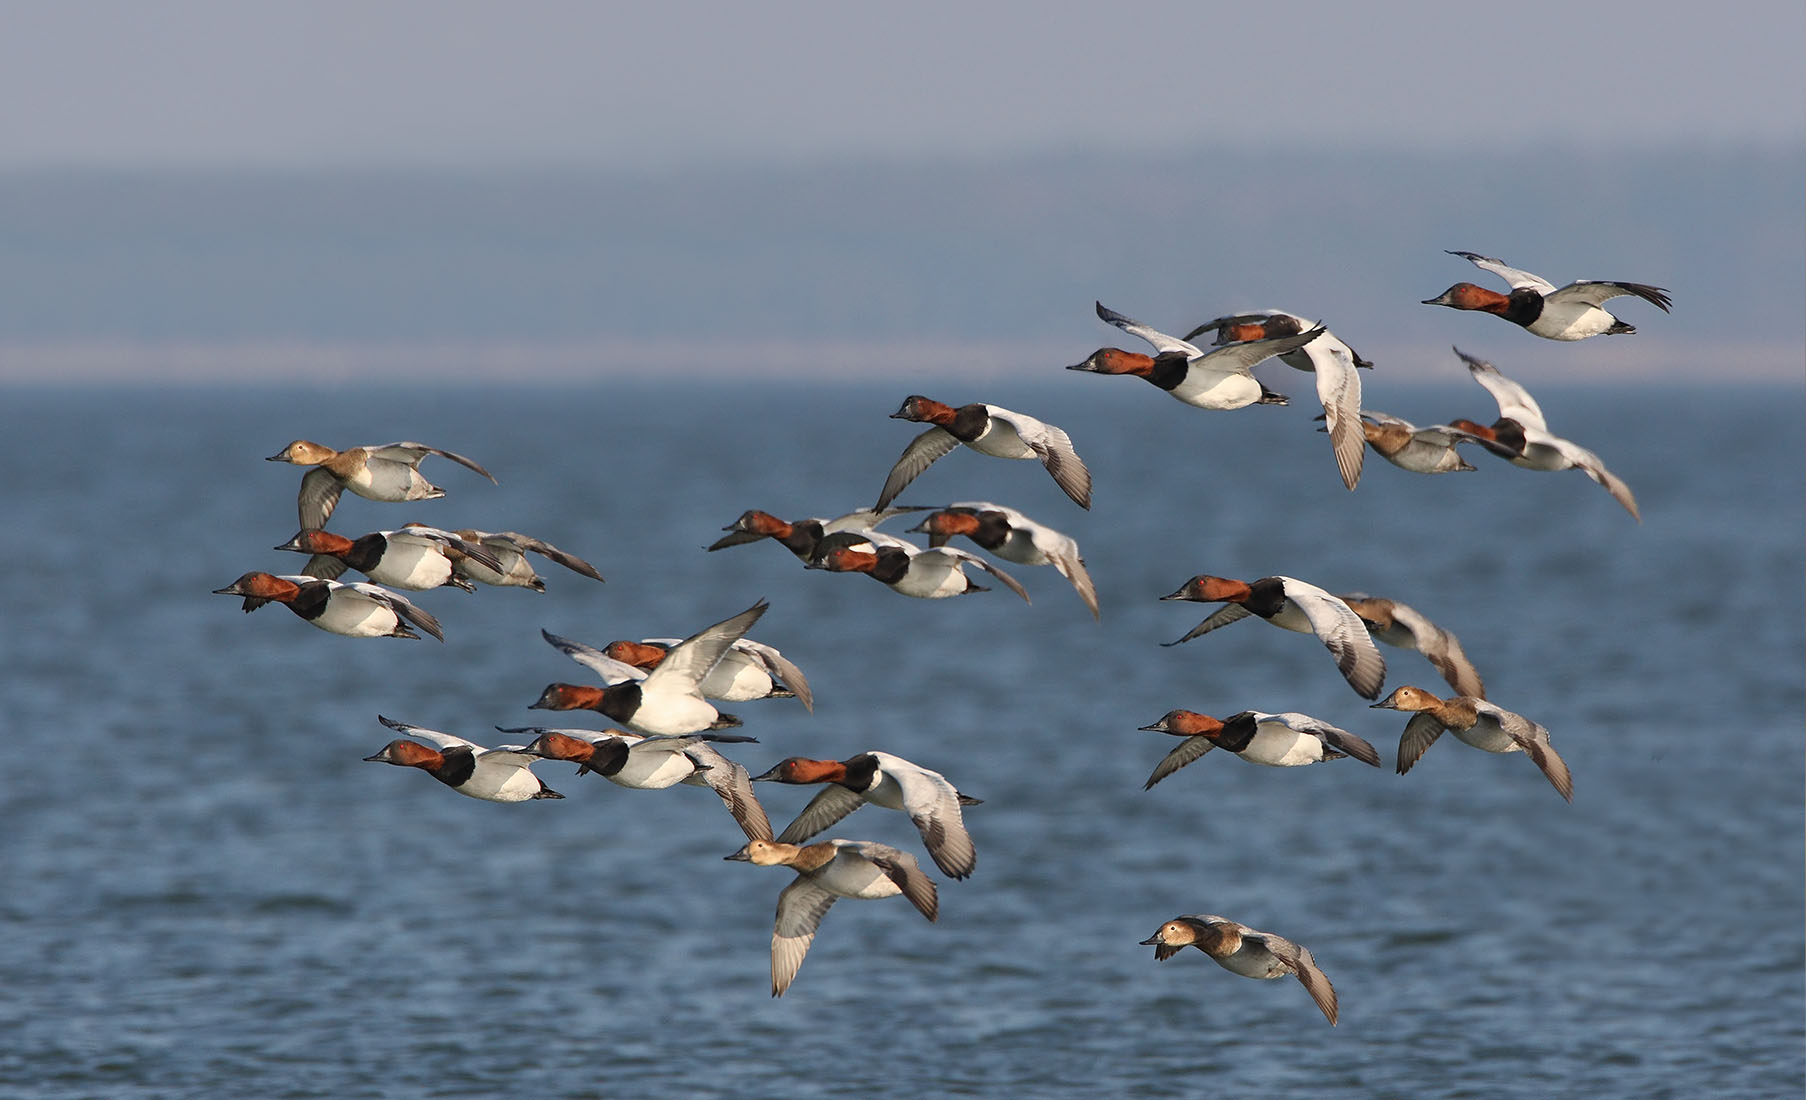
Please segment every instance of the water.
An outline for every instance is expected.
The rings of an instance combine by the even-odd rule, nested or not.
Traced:
[[[684,384],[411,394],[346,389],[12,390],[6,394],[5,693],[12,767],[0,790],[0,1093],[24,1096],[782,1096],[881,1095],[1798,1096],[1803,1081],[1802,442],[1799,390],[1538,389],[1554,427],[1590,444],[1639,493],[1641,526],[1580,473],[1530,474],[1477,455],[1478,474],[1416,478],[1372,458],[1359,493],[1346,494],[1304,407],[1195,413],[1133,383],[1061,379],[988,383],[987,397],[1067,426],[1096,476],[1096,509],[1081,514],[1037,467],[955,452],[922,476],[905,501],[996,498],[1077,536],[1101,591],[1101,625],[1053,571],[1015,568],[1034,605],[1001,591],[935,603],[900,598],[865,578],[808,573],[776,545],[702,551],[744,508],[817,515],[868,504],[915,426],[884,420],[910,386],[770,384],[715,386],[701,407]],[[771,908],[789,873],[721,861],[742,839],[707,791],[634,792],[542,765],[566,800],[500,807],[457,797],[423,776],[359,761],[389,739],[377,713],[494,742],[548,681],[585,675],[537,638],[541,627],[587,641],[691,632],[766,597],[773,607],[755,631],[808,671],[818,704],[746,703],[745,764],[886,748],[941,770],[986,803],[967,812],[981,860],[972,880],[942,883],[941,921],[931,926],[900,901],[838,904],[786,997],[766,995]],[[1314,641],[1250,622],[1165,650],[1209,609],[1155,600],[1200,570],[1250,578],[1273,572],[1403,598],[1460,635],[1497,701],[1548,724],[1576,779],[1566,806],[1525,758],[1484,755],[1446,737],[1404,778],[1349,762],[1280,771],[1212,753],[1147,793],[1141,783],[1172,741],[1136,730],[1171,708],[1305,710],[1392,749],[1404,717],[1364,708]],[[412,438],[472,455],[498,474],[500,488],[436,459],[426,467],[447,499],[400,507],[346,497],[333,526],[351,535],[412,520],[532,532],[595,562],[606,585],[545,565],[550,592],[423,593],[447,642],[353,641],[316,632],[277,607],[248,616],[211,591],[250,569],[290,570],[297,470],[258,461],[298,435],[338,444]],[[1329,1029],[1297,983],[1239,980],[1192,951],[1159,966],[1138,942],[1175,913],[1216,911],[1309,944],[1341,995],[1341,1026]],[[1382,407],[1424,421],[1491,408],[1472,389],[1404,389]],[[833,833],[919,846],[902,816],[866,808]],[[1417,655],[1388,649],[1389,682],[1443,686]],[[774,821],[788,821],[810,792],[761,788]],[[961,399],[967,385],[916,382],[927,394]]]

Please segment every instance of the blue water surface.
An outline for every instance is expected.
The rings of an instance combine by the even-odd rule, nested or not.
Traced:
[[[562,387],[16,388],[5,392],[4,652],[9,766],[0,788],[0,1093],[29,1097],[754,1096],[1797,1096],[1806,1082],[1803,445],[1799,388],[1538,388],[1553,428],[1589,445],[1638,493],[1641,525],[1581,473],[1528,473],[1475,451],[1476,474],[1420,478],[1370,457],[1359,491],[1345,492],[1309,415],[1309,380],[1286,372],[1296,404],[1219,414],[1187,409],[1130,380],[727,383],[699,377]],[[690,633],[767,598],[772,608],[753,632],[806,670],[818,700],[735,704],[756,744],[732,752],[756,773],[786,754],[838,757],[881,747],[942,771],[985,803],[966,812],[981,858],[971,880],[943,883],[937,924],[898,901],[837,904],[787,996],[768,997],[770,918],[789,873],[722,861],[743,838],[706,790],[632,792],[550,763],[537,769],[567,799],[498,806],[459,797],[423,775],[360,761],[389,739],[378,713],[495,744],[548,682],[591,677],[538,638],[542,628],[590,642]],[[1406,778],[1354,762],[1269,770],[1214,752],[1147,792],[1145,776],[1174,742],[1138,729],[1170,709],[1304,711],[1355,731],[1391,757],[1404,716],[1366,708],[1314,640],[1251,621],[1167,649],[1210,608],[1156,599],[1200,571],[1250,579],[1274,573],[1405,600],[1460,636],[1497,702],[1548,725],[1575,778],[1568,806],[1523,756],[1491,756],[1444,737]],[[861,577],[809,572],[775,544],[702,550],[748,507],[797,518],[867,506],[916,426],[885,419],[912,387],[953,402],[988,399],[1066,426],[1096,478],[1094,509],[1080,512],[1037,466],[954,452],[922,475],[903,501],[999,500],[1077,537],[1101,593],[1101,624],[1052,570],[1006,566],[1031,590],[917,602]],[[500,486],[436,458],[423,467],[447,498],[403,506],[346,497],[330,526],[350,536],[415,520],[538,535],[597,564],[605,585],[544,563],[549,591],[423,592],[446,641],[350,640],[209,593],[249,570],[294,571],[296,468],[260,461],[297,436],[337,445],[416,439],[484,462]],[[1214,911],[1308,944],[1341,995],[1341,1025],[1329,1027],[1297,983],[1237,979],[1194,951],[1158,965],[1138,942],[1174,914]],[[1492,410],[1467,381],[1390,390],[1380,408],[1425,422]],[[832,833],[920,848],[904,816],[866,808]],[[1388,649],[1389,683],[1444,687],[1418,654]],[[761,784],[773,821],[788,821],[810,792]]]

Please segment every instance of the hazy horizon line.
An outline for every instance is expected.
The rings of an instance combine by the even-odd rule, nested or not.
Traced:
[[[1094,349],[1050,341],[854,341],[843,339],[724,340],[644,340],[605,338],[566,341],[372,342],[274,340],[208,342],[81,340],[0,343],[0,385],[137,383],[262,385],[289,382],[339,385],[364,379],[379,385],[430,380],[452,386],[498,380],[537,384],[564,384],[606,378],[644,380],[676,372],[714,379],[733,374],[751,380],[867,381],[875,378],[1013,380],[1062,370]],[[1509,374],[1541,384],[1608,381],[1781,383],[1806,384],[1806,344],[1741,343],[1700,345],[1674,340],[1617,340],[1574,356],[1572,350],[1489,336],[1462,341],[1462,351],[1493,361]],[[1462,376],[1451,348],[1423,344],[1363,345],[1363,350],[1380,368],[1367,376],[1416,383],[1452,380]],[[1261,369],[1285,377],[1290,369],[1269,364]]]

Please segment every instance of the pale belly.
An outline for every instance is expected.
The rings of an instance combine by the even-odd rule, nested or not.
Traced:
[[[698,690],[706,697],[724,701],[740,701],[766,698],[771,694],[774,686],[772,679],[767,673],[742,654],[730,651],[702,681]]]
[[[719,712],[704,701],[686,696],[651,696],[643,698],[640,705],[626,724],[639,732],[659,734],[680,734],[698,732],[708,729],[719,716]]]
[[[410,590],[425,590],[443,585],[452,574],[452,563],[434,545],[417,543],[405,540],[391,539],[375,570],[368,574],[371,580],[388,586]]]
[[[1193,370],[1180,385],[1167,392],[1177,400],[1195,407],[1213,410],[1230,410],[1242,408],[1258,402],[1263,392],[1261,384],[1250,375]]]
[[[1252,763],[1282,767],[1299,766],[1319,762],[1324,759],[1322,740],[1314,736],[1300,733],[1278,723],[1261,723],[1247,747],[1238,755]]]
[[[967,445],[980,453],[995,457],[1015,459],[1034,459],[1039,457],[1034,450],[1024,443],[1013,427],[999,420],[992,419],[984,432]]]
[[[1255,947],[1244,942],[1244,946],[1232,955],[1216,960],[1223,968],[1242,976],[1262,980],[1282,977],[1289,973],[1283,963],[1264,947]]]
[[[626,764],[616,773],[605,777],[611,782],[624,787],[654,790],[663,789],[689,778],[695,771],[693,763],[682,752],[657,752],[642,750],[630,750]]]
[[[526,769],[510,767],[485,767],[480,760],[477,767],[465,784],[453,789],[469,796],[491,801],[514,802],[531,800],[541,787],[541,782]]]
[[[1553,303],[1545,301],[1543,311],[1527,330],[1534,334],[1545,338],[1567,341],[1580,340],[1607,332],[1615,322],[1615,318],[1606,310],[1594,306]]]
[[[309,621],[318,628],[338,634],[360,637],[381,637],[393,634],[398,624],[398,617],[385,606],[367,598],[353,595],[335,593],[322,614]]]
[[[935,556],[919,556],[912,559],[906,573],[892,588],[907,596],[929,599],[944,598],[963,594],[971,584],[956,562]]]
[[[1495,753],[1505,753],[1523,751],[1520,744],[1504,732],[1496,722],[1484,716],[1469,730],[1451,730],[1459,740],[1473,747]]]
[[[424,478],[415,467],[407,464],[370,458],[362,470],[346,482],[346,487],[359,496],[378,501],[400,502],[435,498],[444,494]]]
[[[812,882],[831,893],[844,897],[860,899],[874,899],[894,896],[901,892],[899,887],[875,865],[867,860],[842,854],[811,876]]]

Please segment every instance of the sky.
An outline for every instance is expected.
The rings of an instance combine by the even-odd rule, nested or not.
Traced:
[[[1081,7],[1019,2],[888,5],[779,2],[630,3],[322,0],[281,4],[196,0],[5,3],[0,59],[0,168],[496,164],[522,161],[654,169],[751,157],[779,162],[846,156],[971,156],[1083,149],[1145,152],[1208,143],[1487,148],[1526,143],[1645,146],[1690,143],[1797,146],[1806,140],[1806,7],[1797,0],[1747,0],[1722,9],[1726,16],[1613,0],[1467,5],[1379,0],[1357,5],[1146,0]]]

